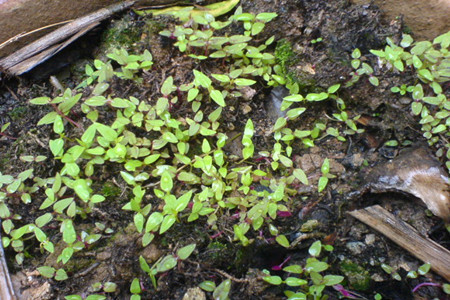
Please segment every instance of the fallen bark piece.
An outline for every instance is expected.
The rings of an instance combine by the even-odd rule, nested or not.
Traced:
[[[393,191],[396,192],[401,192],[413,195],[423,201],[429,210],[446,221],[450,223],[450,181],[448,175],[441,166],[440,162],[435,158],[425,146],[420,145],[402,151],[399,155],[390,161],[379,165],[374,168],[365,179],[365,185],[363,189],[376,193]]]
[[[414,256],[423,262],[431,264],[431,269],[450,282],[450,251],[430,239],[424,237],[410,225],[403,221],[397,218],[379,205],[375,205],[366,208],[349,212],[350,215],[369,226],[375,229],[409,252]]]
[[[133,5],[135,1],[126,1],[99,10],[93,13],[75,20],[66,25],[65,25],[17,51],[6,57],[0,60],[0,68],[13,75],[20,75],[30,70],[37,65],[43,62],[68,45],[68,43],[57,44],[72,37],[78,37],[93,27],[92,24],[96,24],[115,13],[123,10]]]

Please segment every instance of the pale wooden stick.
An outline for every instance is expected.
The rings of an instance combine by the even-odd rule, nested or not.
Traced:
[[[28,32],[23,32],[11,38],[0,44],[0,49],[1,49],[10,44],[22,38],[34,33],[53,27],[69,23],[70,22],[74,20],[67,20],[65,21],[64,21],[48,25],[44,26],[45,27],[38,28]]]
[[[80,31],[71,37],[66,41],[62,43],[54,45],[31,57],[22,61],[8,69],[11,74],[20,75],[30,70],[36,66],[42,63],[63,49],[84,34],[99,24],[99,22],[94,23],[90,24],[85,28]]]
[[[133,5],[135,1],[126,1],[99,10],[83,17],[79,18],[68,24],[61,27],[30,44],[26,46],[6,57],[0,60],[0,67],[8,71],[9,69],[23,61],[32,57],[60,42],[78,33],[91,24],[104,20],[113,14],[129,7]]]
[[[431,269],[450,282],[450,251],[428,238],[423,237],[415,228],[403,221],[397,218],[379,205],[376,205],[362,209],[349,212],[349,214],[362,222],[375,229],[409,252],[414,256],[423,262],[431,264]]]
[[[5,256],[2,244],[0,239],[0,299],[3,300],[16,300],[17,298],[15,294],[11,280],[6,262]]]

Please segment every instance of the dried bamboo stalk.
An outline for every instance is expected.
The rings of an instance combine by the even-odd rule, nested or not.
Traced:
[[[349,212],[349,214],[362,222],[375,229],[409,252],[421,261],[431,264],[431,269],[450,282],[450,251],[428,238],[422,236],[415,228],[403,221],[397,218],[379,205],[376,205],[362,209]]]

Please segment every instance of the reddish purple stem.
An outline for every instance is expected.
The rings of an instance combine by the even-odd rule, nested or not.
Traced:
[[[437,283],[427,282],[423,282],[425,283],[422,283],[416,286],[412,291],[414,293],[418,291],[418,289],[419,289],[425,286],[431,286],[440,287],[441,285]]]
[[[346,290],[342,285],[338,284],[334,285],[333,288],[339,292],[345,297],[346,297],[350,299],[361,299],[358,296],[350,291]]]
[[[277,216],[282,217],[291,217],[292,215],[292,213],[288,211],[277,211]]]
[[[286,263],[291,259],[291,256],[288,256],[281,264],[274,266],[271,268],[272,270],[277,271],[281,270]]]

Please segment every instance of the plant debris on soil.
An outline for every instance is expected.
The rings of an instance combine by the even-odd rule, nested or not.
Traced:
[[[416,198],[391,188],[376,194],[363,190],[356,198],[354,193],[364,189],[364,178],[375,167],[396,156],[411,140],[415,147],[428,147],[415,117],[410,113],[410,103],[398,94],[391,93],[390,88],[412,80],[412,75],[407,72],[401,77],[379,70],[380,84],[377,88],[364,78],[352,86],[341,90],[339,96],[344,100],[351,118],[361,115],[357,125],[365,131],[346,136],[344,143],[329,135],[318,139],[312,147],[306,147],[300,142],[293,144],[292,160],[295,168],[300,168],[307,174],[309,185],[299,184],[288,206],[290,214],[272,221],[277,229],[287,237],[291,245],[287,249],[273,240],[267,229],[247,232],[247,237],[254,241],[246,246],[234,239],[233,225],[237,222],[231,211],[220,215],[214,226],[209,226],[206,217],[190,223],[184,215],[163,235],[159,235],[146,247],[141,246],[143,236],[135,229],[132,212],[121,209],[133,196],[132,190],[119,174],[121,170],[106,164],[94,175],[93,186],[107,199],[95,206],[86,218],[74,217],[77,231],[102,234],[98,241],[78,252],[64,265],[56,259],[66,245],[56,223],[48,223],[44,230],[55,245],[54,253],[43,252],[34,237],[25,241],[25,257],[22,265],[17,264],[15,250],[10,246],[5,248],[9,269],[14,282],[24,299],[62,299],[68,295],[102,294],[109,299],[129,299],[133,278],[140,279],[141,299],[213,299],[212,294],[197,287],[203,282],[212,281],[218,285],[228,278],[231,282],[230,299],[286,299],[283,292],[287,287],[269,284],[262,280],[264,268],[274,275],[283,277],[287,273],[273,268],[283,263],[303,265],[309,256],[308,249],[317,239],[335,248],[327,254],[328,274],[344,276],[343,286],[368,300],[378,293],[385,299],[447,299],[441,287],[423,286],[413,296],[412,289],[424,282],[444,283],[443,279],[432,272],[417,278],[407,278],[406,274],[424,264],[384,237],[348,215],[347,211],[375,204],[379,204],[443,246],[449,248],[449,234],[441,219],[428,213]],[[401,18],[385,25],[381,19],[382,12],[374,5],[354,5],[345,0],[331,1],[276,0],[241,1],[242,11],[251,13],[274,12],[278,14],[256,38],[262,43],[274,35],[275,41],[268,49],[285,68],[287,75],[299,84],[302,93],[320,93],[336,83],[344,84],[350,80],[352,51],[357,47],[373,67],[378,60],[368,50],[384,48],[386,37],[401,41],[403,26]],[[75,88],[84,78],[84,65],[94,58],[103,59],[116,47],[127,47],[129,53],[143,53],[146,48],[152,53],[154,65],[144,73],[142,83],[113,77],[108,92],[118,98],[156,99],[166,78],[172,75],[174,84],[178,85],[194,81],[193,69],[207,74],[228,72],[218,60],[195,60],[178,51],[173,40],[158,34],[162,30],[175,27],[177,20],[168,16],[144,17],[129,12],[105,25],[101,43],[93,49],[92,41],[99,37],[87,36],[67,51],[82,50],[84,56],[62,69],[49,63],[39,67],[46,74],[55,75],[64,87]],[[3,79],[0,89],[0,125],[11,123],[0,140],[0,174],[14,176],[27,169],[34,168],[34,175],[43,178],[53,177],[61,167],[61,162],[50,159],[53,155],[48,145],[54,134],[51,125],[36,126],[40,119],[52,110],[50,106],[37,106],[29,103],[30,99],[43,96],[56,97],[62,93],[36,70],[23,77]],[[241,98],[228,99],[220,120],[231,142],[224,148],[232,164],[242,160],[242,135],[248,119],[253,120],[255,153],[272,150],[274,141],[272,128],[281,113],[275,103],[287,95],[288,91],[267,86],[262,79],[246,90]],[[180,260],[175,268],[156,274],[156,290],[151,279],[141,268],[140,255],[149,265],[189,244],[196,244],[196,249],[188,259]],[[39,209],[46,196],[41,194],[26,205],[17,197],[6,200],[9,211],[22,217],[13,221],[16,228],[34,222],[43,212]],[[337,110],[335,103],[325,101],[312,104],[293,127],[303,130],[328,121]],[[62,281],[42,277],[35,269],[41,266],[66,269],[68,278]],[[322,193],[316,192],[324,161],[329,161],[329,173],[334,175]],[[177,105],[171,112],[174,119],[187,116],[195,117],[188,102]],[[80,108],[71,112],[72,120],[88,127],[88,122]],[[328,286],[323,293],[330,299],[341,299],[342,293]],[[97,283],[116,283],[114,291],[108,292],[92,287]],[[22,155],[47,156],[47,160],[40,162],[22,161]],[[382,263],[397,271],[402,279],[396,280],[381,268]],[[143,200],[154,208],[163,207],[158,198],[149,196]],[[206,116],[217,108],[213,101],[210,106],[202,107]],[[242,34],[242,28],[231,25],[228,34]],[[264,166],[268,162],[254,160],[253,164]],[[185,187],[174,185],[174,190],[181,193]],[[104,112],[104,117],[115,118],[112,112]],[[397,147],[385,142],[392,140],[399,141]],[[340,131],[345,125],[335,124]],[[81,130],[73,126],[71,133]],[[83,97],[87,97],[90,92],[87,88]],[[149,133],[137,132],[140,137]],[[87,51],[92,57],[85,57]]]

